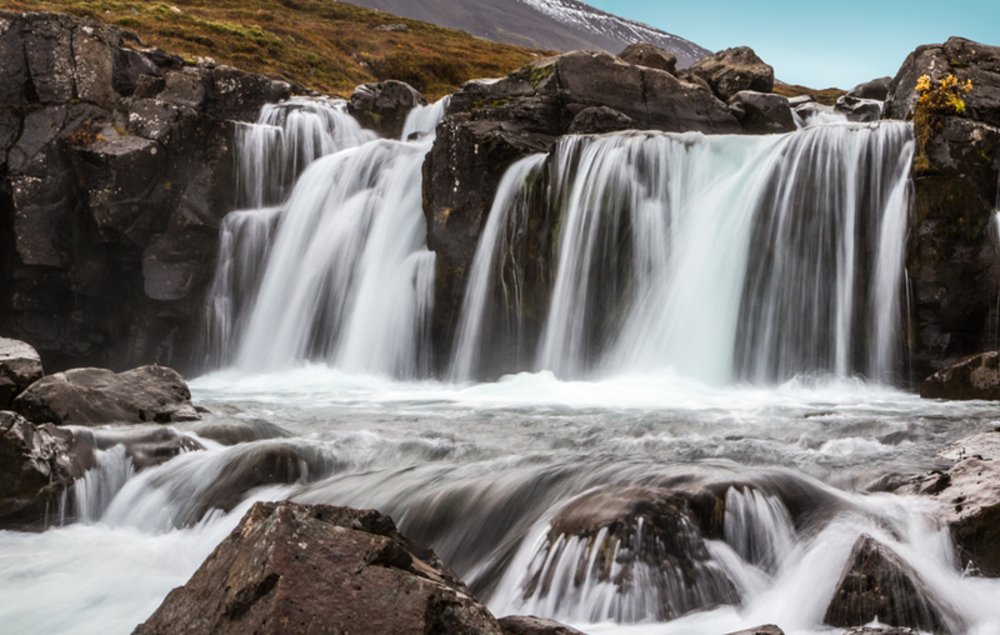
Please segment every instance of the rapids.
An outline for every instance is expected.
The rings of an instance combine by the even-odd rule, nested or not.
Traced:
[[[186,580],[257,499],[380,508],[410,537],[431,544],[496,615],[532,613],[561,619],[588,633],[714,635],[775,622],[790,635],[839,634],[821,622],[853,543],[863,532],[878,538],[918,572],[934,602],[947,607],[952,631],[976,635],[1000,633],[1000,583],[960,571],[947,532],[937,526],[926,500],[875,492],[881,478],[945,467],[935,451],[958,439],[1000,424],[993,404],[929,402],[891,386],[906,366],[899,353],[902,272],[912,134],[905,124],[810,126],[792,134],[752,139],[640,133],[565,138],[551,154],[528,157],[508,170],[486,224],[474,262],[446,382],[434,377],[428,322],[433,309],[434,255],[426,249],[419,171],[445,104],[412,112],[401,141],[376,139],[357,128],[338,102],[298,99],[267,110],[242,132],[240,209],[227,217],[206,321],[205,374],[191,381],[195,403],[208,407],[207,424],[240,424],[255,440],[230,447],[200,436],[198,423],[172,426],[204,447],[138,473],[121,447],[98,451],[99,466],[78,482],[60,512],[68,524],[37,534],[0,531],[0,623],[5,633],[128,633]],[[636,566],[624,584],[593,573],[598,551],[621,554],[622,545],[551,536],[552,522],[565,504],[602,486],[680,486],[727,483],[725,533],[708,541],[703,581],[689,588],[654,567]],[[552,293],[539,324],[521,322],[527,282],[517,259],[519,241],[532,216],[560,213]],[[295,457],[283,483],[241,489],[234,476],[268,453]],[[792,488],[805,502],[790,510],[780,496]]]

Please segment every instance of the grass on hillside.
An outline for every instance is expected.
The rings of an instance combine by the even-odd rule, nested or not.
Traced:
[[[453,92],[462,82],[475,78],[502,76],[549,52],[538,51],[481,40],[464,33],[331,0],[173,0],[166,2],[115,0],[24,0],[15,2],[0,0],[0,8],[13,11],[55,11],[93,18],[137,33],[146,46],[158,46],[192,61],[202,56],[249,71],[284,78],[323,93],[348,97],[357,84],[394,78],[408,82],[432,100]],[[376,30],[380,25],[405,24],[410,32]]]
[[[835,88],[830,88],[817,90],[798,85],[780,84],[775,82],[773,89],[773,93],[790,98],[805,95],[811,95],[821,104],[829,106],[835,105],[837,99],[846,94],[847,91]]]

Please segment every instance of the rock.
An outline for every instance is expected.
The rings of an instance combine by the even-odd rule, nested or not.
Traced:
[[[120,47],[114,49],[113,80],[112,84],[115,91],[123,97],[129,97],[134,94],[142,79],[151,77],[160,78],[162,74],[161,68],[147,56],[138,51]]]
[[[657,46],[647,42],[630,44],[617,57],[628,63],[666,71],[672,74],[676,74],[677,58],[675,54],[668,52]]]
[[[24,342],[0,337],[0,410],[10,410],[14,398],[43,376],[43,370],[40,356],[36,350]]]
[[[734,585],[709,555],[690,493],[651,487],[605,487],[579,496],[559,510],[552,521],[548,539],[538,554],[539,558],[557,557],[547,552],[558,547],[564,554],[577,553],[577,549],[563,548],[568,541],[584,541],[580,562],[563,562],[552,566],[575,567],[590,580],[613,584],[624,592],[641,580],[644,594],[651,596],[653,605],[644,605],[643,615],[666,621],[692,611],[724,604],[739,604],[739,597]],[[543,577],[537,571],[535,576],[525,582],[524,597],[570,594],[584,582],[584,575],[566,579]],[[610,546],[620,544],[630,547],[619,551]]]
[[[22,39],[23,35],[22,31],[24,22],[19,14],[0,12],[0,108],[9,107],[21,107],[28,103],[26,88],[29,73]]]
[[[287,82],[274,81],[264,76],[251,74],[222,64],[212,69],[211,74],[213,85],[213,97],[209,102],[208,114],[215,118],[254,123],[263,105],[288,99],[293,94],[293,85]],[[300,86],[297,92],[301,94],[303,91]]]
[[[869,81],[861,84],[848,91],[847,96],[860,99],[868,99],[882,101],[886,100],[889,93],[893,78],[888,76]]]
[[[322,470],[315,469],[317,465],[309,466],[305,459],[301,458],[294,447],[278,444],[254,444],[241,447],[234,451],[231,459],[210,486],[201,494],[198,506],[192,511],[192,517],[185,519],[192,524],[202,519],[207,512],[213,509],[218,509],[228,513],[239,504],[250,490],[266,485],[293,484],[308,475],[315,480],[323,477]]]
[[[573,120],[568,129],[568,134],[600,134],[636,128],[634,120],[621,112],[605,106],[584,108]]]
[[[440,562],[431,550],[401,536],[390,518],[379,513],[320,505],[306,506],[283,502],[256,504],[184,586],[173,590],[150,618],[135,629],[134,635],[202,632],[223,633],[264,632],[278,634],[303,632],[307,625],[320,625],[328,633],[464,633],[482,635],[500,635],[502,630],[488,610],[471,599],[467,588]]]
[[[97,425],[109,423],[122,423],[187,421],[201,419],[190,402],[190,391],[180,375],[170,368],[155,366],[145,366],[118,374],[106,369],[90,368],[76,369],[44,377],[33,384],[15,400],[14,409],[31,421],[81,425]]]
[[[856,542],[824,618],[824,623],[832,626],[849,627],[868,623],[877,618],[879,622],[895,626],[905,626],[938,633],[951,633],[950,621],[928,596],[926,587],[916,572],[893,552],[870,536],[862,535]]]
[[[222,445],[229,446],[260,440],[290,437],[290,433],[275,424],[261,420],[246,421],[238,420],[225,421],[211,420],[207,420],[183,425],[184,429],[193,433],[200,437],[214,441]]]
[[[25,54],[31,82],[39,102],[44,104],[65,103],[76,97],[75,90],[72,43],[74,20],[66,14],[37,13],[24,15],[23,39]]]
[[[764,625],[728,634],[729,635],[784,635],[784,633],[778,626],[771,624],[767,625]]]
[[[408,26],[404,24],[383,24],[375,27],[374,30],[379,31],[388,32],[405,33],[409,33],[410,30]]]
[[[967,357],[935,373],[921,384],[920,393],[922,398],[961,400],[978,399],[996,401],[1000,400],[1000,352],[989,352]]]
[[[498,621],[504,635],[586,635],[580,631],[550,619],[528,616],[508,616],[499,619]]]
[[[375,131],[387,138],[397,139],[401,136],[407,116],[414,107],[427,105],[426,99],[415,89],[402,81],[388,80],[384,82],[364,84],[357,87],[351,97],[347,110],[364,127]]]
[[[108,450],[118,445],[124,446],[125,454],[131,459],[134,470],[139,471],[162,464],[183,453],[204,450],[204,446],[188,436],[180,433],[173,429],[161,426],[146,426],[138,425],[123,429],[94,429],[90,432],[93,446],[101,450]],[[79,431],[80,436],[88,431]]]
[[[915,89],[918,79],[925,74],[936,83],[948,75],[955,75],[960,82],[972,80],[973,90],[963,97],[967,117],[1000,128],[1000,47],[988,46],[953,36],[944,44],[921,46],[909,55],[892,81],[885,106],[885,117],[896,119],[906,119],[912,116],[918,96]]]
[[[939,502],[941,506],[940,521],[948,526],[963,566],[985,577],[1000,578],[1000,432],[989,432],[967,438],[950,445],[939,453],[942,458],[956,463],[944,473],[931,473],[913,482],[909,482],[894,491],[898,494],[925,495]]]
[[[164,75],[165,87],[158,97],[162,100],[174,105],[189,108],[195,111],[201,110],[205,105],[209,95],[207,85],[209,81],[203,71],[186,70],[180,71],[169,71]]]
[[[842,635],[919,635],[918,632],[906,627],[853,627]]]
[[[740,91],[727,101],[731,110],[742,125],[744,134],[761,134],[784,133],[794,131],[796,127],[788,99],[779,95],[749,91]]]
[[[43,528],[58,519],[58,504],[62,493],[94,463],[92,454],[76,451],[74,437],[70,431],[50,425],[36,426],[13,412],[0,411],[0,528],[10,529]]]
[[[740,91],[748,90],[765,93],[773,92],[774,72],[772,67],[766,64],[748,47],[739,47],[724,50],[698,61],[689,68],[689,72],[702,78],[711,86],[713,92],[723,101],[727,101]]]
[[[845,95],[838,98],[834,107],[836,112],[846,115],[849,121],[856,122],[874,122],[881,119],[883,105],[881,101],[859,98]]]
[[[115,70],[115,50],[120,50],[121,38],[118,29],[93,21],[85,21],[74,26],[72,39],[73,59],[75,74],[76,97],[83,100],[104,108],[112,108],[119,98],[114,86]]]

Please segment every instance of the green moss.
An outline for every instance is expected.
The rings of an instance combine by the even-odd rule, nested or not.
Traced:
[[[530,64],[516,71],[512,74],[515,78],[520,79],[529,83],[533,86],[536,86],[544,80],[551,76],[555,71],[555,63],[540,65]]]

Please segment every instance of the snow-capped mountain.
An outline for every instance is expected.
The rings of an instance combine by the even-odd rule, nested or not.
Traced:
[[[617,54],[629,44],[644,41],[651,42],[677,55],[679,67],[686,67],[712,52],[687,40],[641,23],[616,16],[575,0],[350,0],[351,3],[404,17],[422,20],[450,28],[463,30],[475,36],[496,41],[537,48],[565,51],[581,49],[601,50]]]

